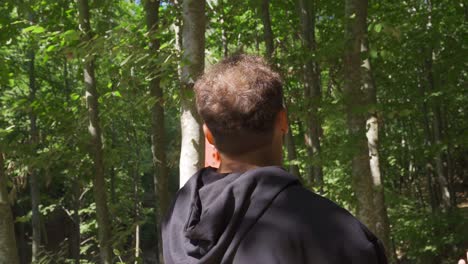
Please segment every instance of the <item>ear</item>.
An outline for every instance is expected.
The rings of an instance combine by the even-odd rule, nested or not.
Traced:
[[[205,123],[203,125],[203,131],[205,135],[206,138],[210,144],[214,145],[214,138],[211,132]]]
[[[279,113],[278,111],[277,119],[277,123],[278,127],[283,134],[286,134],[288,131],[288,122],[286,109],[283,108]]]

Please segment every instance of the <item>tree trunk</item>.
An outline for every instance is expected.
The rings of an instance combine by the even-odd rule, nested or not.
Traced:
[[[362,59],[361,58],[361,46],[364,40],[367,14],[367,0],[346,0],[345,5],[345,43],[344,66],[344,86],[345,104],[347,115],[347,124],[349,132],[350,141],[354,150],[352,160],[352,182],[354,191],[357,198],[357,217],[373,231],[375,232],[376,228],[377,216],[374,211],[373,200],[374,198],[372,177],[370,169],[369,157],[369,153],[366,136],[366,114],[356,110],[366,104],[365,95],[361,89],[363,79],[361,72]]]
[[[116,174],[115,167],[112,165],[109,172],[110,176],[110,199],[111,205],[115,205],[116,203]]]
[[[369,57],[369,48],[367,30],[367,22],[365,25],[364,32],[365,32],[363,42],[361,46],[361,53],[366,54],[364,61],[362,65],[363,83],[362,81],[363,88],[366,93],[367,103],[371,110],[366,122],[367,131],[366,135],[367,139],[370,162],[370,169],[374,192],[374,209],[376,216],[375,230],[376,234],[382,241],[385,247],[388,258],[393,262],[394,258],[394,252],[390,237],[390,227],[385,200],[384,189],[381,173],[379,159],[379,148],[378,144],[379,138],[379,121],[377,113],[373,110],[377,104],[377,92],[372,70],[371,63]]]
[[[449,134],[450,132],[450,128],[448,124],[449,116],[447,113],[446,109],[443,109],[443,119],[442,117],[443,123],[443,131],[445,131],[446,132],[445,137],[447,140],[447,149],[446,153],[447,171],[446,169],[447,175],[448,185],[450,193],[450,197],[451,205],[452,208],[457,207],[457,199],[454,186],[455,181],[453,180],[456,178],[455,169],[455,164],[453,158],[453,137]]]
[[[17,227],[16,233],[17,231],[16,237],[18,241],[17,242],[18,251],[19,255],[19,262],[22,264],[26,264],[31,263],[28,252],[30,248],[28,244],[29,243],[26,239],[26,232],[25,228],[26,224],[24,223],[18,223],[14,225]],[[15,206],[12,210],[13,216],[16,215],[25,215],[23,208],[19,206]]]
[[[132,175],[133,181],[133,221],[135,225],[134,246],[134,263],[136,264],[140,262],[140,254],[141,250],[140,245],[140,225],[141,205],[139,192],[140,186],[140,165],[141,155],[139,143],[138,139],[138,135],[135,126],[131,125],[126,129],[127,133],[128,145],[132,153],[134,151],[135,156],[129,159],[129,164],[126,165],[129,167],[128,175]],[[133,121],[136,117],[132,115],[131,118]],[[145,10],[147,7],[145,5]],[[131,131],[131,133],[128,132]]]
[[[133,177],[133,193],[134,217],[133,222],[137,224],[135,225],[134,248],[135,252],[134,255],[134,263],[138,264],[140,253],[140,223],[139,225],[140,217],[140,210],[139,187],[139,162],[140,158],[139,151],[139,147],[137,143],[135,145],[135,150],[136,154],[135,159],[132,163],[131,168],[131,173]],[[136,137],[138,136],[134,132],[134,142],[137,142]]]
[[[182,34],[182,60],[183,62],[181,74],[181,128],[182,136],[180,160],[179,169],[180,167],[180,187],[182,187],[191,176],[196,173],[199,168],[203,166],[204,146],[204,138],[202,130],[202,122],[196,110],[193,92],[193,85],[197,78],[203,73],[204,67],[205,27],[205,1],[201,0],[184,0],[182,3],[182,15],[183,19]]]
[[[7,186],[7,181],[4,169],[4,162],[3,153],[0,148],[0,263],[17,264],[19,263],[18,252],[16,246],[13,217],[8,197]]]
[[[446,163],[443,151],[439,148],[435,156],[435,164],[437,177],[436,179],[440,189],[441,207],[445,210],[450,209],[451,205],[451,199],[448,184],[446,169],[444,165]],[[439,147],[441,146],[443,139],[441,107],[439,98],[435,97],[429,102],[433,112],[432,125],[433,144]],[[433,67],[434,49],[432,45],[433,41],[431,39],[429,46],[429,48],[425,55],[425,59],[424,66],[427,90],[429,93],[433,93],[437,92],[438,88],[435,81]],[[432,0],[427,0],[427,8],[428,14],[426,26],[429,35],[432,36],[434,30],[432,16]]]
[[[117,200],[116,193],[116,171],[115,166],[116,165],[112,164],[109,169],[109,173],[110,193],[110,202],[112,206],[116,204]],[[115,149],[116,141],[117,141],[114,123],[115,122],[111,121],[110,128],[110,147],[111,149]]]
[[[269,9],[269,0],[261,0],[259,11],[262,20],[264,31],[263,36],[266,48],[266,52],[265,57],[271,62],[273,58],[274,48],[274,37],[271,26],[271,19]],[[297,159],[296,152],[293,135],[290,129],[286,136],[285,144],[287,149],[288,160],[293,161]],[[294,164],[290,164],[289,169],[290,173],[299,177],[300,175],[298,166]]]
[[[298,165],[294,163],[297,159],[295,143],[294,142],[294,138],[291,127],[290,122],[288,125],[288,132],[286,136],[286,142],[287,153],[287,157],[290,163],[289,166],[289,172],[294,175],[300,178],[301,177]]]
[[[160,233],[159,227],[166,212],[169,204],[169,197],[168,174],[165,147],[165,128],[164,124],[163,91],[160,85],[160,71],[159,66],[153,64],[151,67],[151,74],[153,77],[149,84],[150,94],[154,101],[151,111],[151,140],[152,144],[151,148],[152,152],[154,173],[153,172],[154,189],[154,193],[156,201],[155,207],[156,217],[156,233]],[[160,43],[157,36],[159,17],[159,1],[155,0],[149,0],[145,2],[146,21],[149,39],[149,49],[153,57],[158,56]],[[159,250],[158,255],[162,261],[162,245],[160,241],[156,241]],[[161,237],[158,235],[158,239]]]
[[[72,244],[70,245],[71,251],[71,256],[74,260],[75,264],[80,264],[80,245],[81,241],[80,232],[80,218],[79,213],[80,207],[80,197],[81,191],[79,177],[78,175],[75,175],[74,178],[72,190],[73,194],[73,213],[72,218],[73,224],[70,242]]]
[[[269,7],[270,0],[261,0],[260,6],[260,10],[261,18],[263,25],[264,36],[266,51],[266,56],[269,61],[271,61],[274,51],[274,45],[273,34],[271,26],[271,20],[270,16]]]
[[[80,203],[80,183],[79,174],[73,175],[72,198],[72,206],[73,210],[72,219],[73,223],[69,245],[71,258],[74,259],[74,264],[80,264],[80,219],[79,215]],[[69,79],[69,73],[68,64],[66,59],[64,59],[64,71],[63,73],[65,92],[66,97],[69,104],[71,102],[69,100],[71,92],[71,87]],[[72,145],[68,144],[71,149]]]
[[[317,51],[315,33],[315,0],[299,0],[302,39],[306,58],[304,69],[304,96],[307,103],[306,105],[307,113],[307,124],[306,141],[308,152],[310,157],[308,175],[310,182],[313,182],[319,192],[323,192],[323,170],[321,164],[312,164],[312,162],[317,162],[316,158],[320,157],[321,148],[320,139],[322,129],[320,119],[318,115],[318,110],[321,100],[320,70],[317,62],[315,61],[314,56]]]
[[[218,6],[219,6],[221,30],[221,35],[222,49],[224,58],[228,57],[229,53],[228,43],[228,39],[226,27],[226,14],[224,10],[224,0],[220,0]]]
[[[451,200],[446,173],[444,165],[444,156],[442,150],[437,150],[437,152],[434,159],[435,163],[435,171],[437,175],[437,182],[440,189],[441,197],[441,205],[444,210],[451,208]],[[440,103],[438,102],[438,98],[434,98],[432,104],[432,110],[433,114],[432,123],[432,128],[433,142],[436,146],[440,146],[442,143],[442,129],[441,118]],[[432,48],[425,61],[426,83],[428,88],[427,90],[431,93],[435,92],[435,85],[432,66],[433,64],[432,57],[433,53]]]
[[[350,133],[351,141],[355,149],[352,164],[353,187],[357,197],[358,205],[357,216],[381,239],[385,246],[387,255],[392,262],[393,256],[392,246],[389,234],[389,225],[384,196],[384,190],[381,177],[378,152],[378,119],[376,114],[371,112],[369,117],[362,111],[357,111],[358,107],[366,106],[371,110],[373,105],[377,104],[376,89],[372,74],[369,58],[362,59],[362,54],[369,56],[367,37],[367,16],[368,0],[347,0],[345,15],[345,63],[344,67],[345,75],[344,89],[348,128]]]
[[[150,93],[155,102],[151,110],[152,112],[152,131],[151,135],[152,143],[152,150],[154,170],[154,175],[155,193],[158,201],[159,215],[160,219],[166,210],[169,202],[168,185],[168,178],[165,145],[165,133],[163,99],[163,90],[160,86],[160,71],[158,65],[152,65],[152,71],[153,77],[150,82],[149,87]],[[145,6],[146,10],[147,27],[149,31],[149,46],[153,56],[157,56],[159,49],[159,41],[156,36],[158,27],[159,13],[159,1],[154,0],[152,1],[147,1]]]
[[[98,101],[99,96],[97,91],[95,73],[94,58],[94,54],[88,54],[84,62],[84,79],[86,90],[86,100],[88,109],[89,123],[88,129],[91,137],[90,147],[92,148],[92,156],[94,164],[94,175],[93,184],[94,198],[96,205],[96,212],[98,227],[98,238],[99,242],[101,263],[112,263],[112,251],[110,242],[111,238],[109,215],[107,204],[107,190],[105,184],[103,154],[102,134],[100,124]],[[82,41],[87,42],[92,41],[92,34],[90,20],[90,16],[88,0],[78,0],[78,5],[80,28],[82,31]]]
[[[37,177],[38,177],[36,169],[32,167],[30,168],[29,181],[30,193],[31,197],[32,215],[32,262],[37,261],[41,243],[41,234],[40,213],[39,208],[40,200],[39,183]],[[29,52],[28,70],[29,72],[29,100],[31,105],[35,101],[36,97],[36,92],[37,90],[35,76],[35,54],[32,47]],[[39,134],[37,126],[37,116],[34,109],[31,109],[29,114],[30,124],[30,144],[34,147],[31,149],[35,150],[39,140]]]
[[[367,121],[367,134],[370,162],[370,168],[374,192],[374,208],[376,215],[375,230],[376,234],[382,241],[385,247],[388,258],[392,259],[393,254],[392,245],[390,237],[390,228],[385,201],[384,190],[380,169],[378,147],[379,121],[377,115],[375,114],[369,117]]]
[[[424,148],[430,148],[432,144],[432,137],[429,118],[428,115],[428,108],[427,103],[424,99],[426,96],[426,85],[422,79],[418,80],[418,83],[420,95],[423,100],[421,100],[421,111],[423,119],[424,137]],[[426,177],[427,186],[430,202],[432,212],[436,211],[438,207],[437,197],[434,191],[433,174],[433,167],[430,158],[425,157],[425,164],[423,164],[424,168],[424,173]]]

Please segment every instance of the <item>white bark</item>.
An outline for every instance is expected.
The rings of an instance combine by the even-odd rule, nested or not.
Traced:
[[[375,116],[371,116],[367,121],[367,127],[368,129],[366,135],[368,139],[368,144],[370,160],[370,166],[373,183],[374,187],[379,187],[382,185],[381,181],[381,177],[379,161],[378,148],[378,121]]]
[[[192,88],[195,81],[203,72],[204,66],[205,26],[205,1],[201,0],[184,0],[182,4],[183,19],[182,34],[182,63],[181,80],[182,86],[181,93],[182,97],[181,108],[181,128],[182,136],[180,162],[179,166],[180,170],[180,187],[182,187],[189,178],[202,166],[204,149],[204,139],[201,127],[201,121],[195,108],[195,102]]]
[[[182,187],[193,174],[195,174],[200,167],[200,163],[203,157],[201,156],[200,151],[202,142],[203,134],[200,130],[200,123],[194,115],[194,111],[191,111],[189,107],[185,106],[187,107],[182,107],[181,120],[182,141],[181,145],[180,166],[180,187]]]

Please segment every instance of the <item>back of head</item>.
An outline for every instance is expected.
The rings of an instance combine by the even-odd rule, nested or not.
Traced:
[[[239,154],[251,151],[271,143],[276,116],[283,107],[282,100],[282,82],[279,74],[272,70],[261,57],[249,55],[236,55],[223,60],[208,70],[195,84],[195,89],[198,111],[213,135],[216,147],[221,152],[228,154]]]

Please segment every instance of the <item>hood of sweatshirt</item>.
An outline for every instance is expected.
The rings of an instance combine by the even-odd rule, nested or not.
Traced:
[[[257,168],[241,173],[220,174],[213,168],[205,168],[196,173],[178,192],[167,216],[162,225],[163,251],[166,264],[179,263],[230,263],[242,239],[248,231],[257,221],[268,208],[277,195],[290,186],[299,184],[297,177],[293,176],[280,167],[271,166]]]

